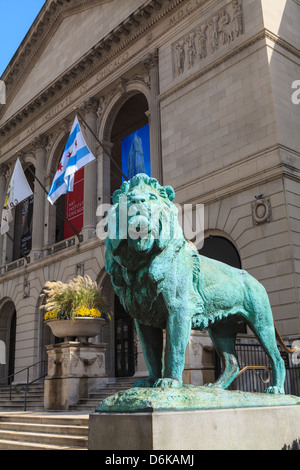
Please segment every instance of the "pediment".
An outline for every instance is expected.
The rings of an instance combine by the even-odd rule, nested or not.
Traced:
[[[91,49],[106,35],[143,3],[143,0],[71,0],[73,2],[48,0],[27,35],[10,65],[2,77],[7,87],[7,103],[1,113],[0,122],[4,123],[20,109],[28,103],[44,90]]]

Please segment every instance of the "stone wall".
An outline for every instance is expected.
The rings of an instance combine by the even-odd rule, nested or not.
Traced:
[[[79,106],[100,139],[111,149],[111,129],[121,106],[136,93],[143,93],[149,104],[148,118],[150,123],[153,175],[175,188],[177,203],[205,204],[205,235],[217,234],[228,238],[238,250],[244,268],[260,280],[268,291],[277,325],[286,338],[298,338],[300,334],[299,311],[300,277],[299,222],[299,135],[298,128],[300,107],[291,102],[291,82],[299,77],[299,6],[297,1],[246,0],[232,1],[183,0],[88,2],[77,1],[76,8],[67,1],[54,8],[48,27],[42,11],[39,47],[34,40],[35,25],[14,59],[4,78],[8,83],[8,105],[0,112],[1,162],[0,189],[2,200],[17,150],[21,152],[27,163],[33,163],[48,189],[51,183],[58,155],[62,150],[74,118],[73,106]],[[89,172],[85,197],[85,227],[83,244],[78,242],[52,255],[54,209],[40,197],[35,200],[35,250],[30,264],[10,266],[12,247],[6,237],[1,238],[2,262],[0,281],[1,316],[5,316],[5,301],[12,300],[17,312],[17,328],[15,369],[19,370],[45,357],[44,345],[48,338],[41,319],[39,295],[46,280],[68,280],[79,272],[87,274],[106,287],[108,296],[113,299],[113,294],[105,275],[103,243],[95,236],[97,202],[110,200],[109,161],[102,148],[95,145],[94,150],[98,158],[97,168]],[[199,347],[207,343],[207,336],[196,333],[192,338],[187,353],[186,380],[200,381],[202,374],[195,365],[199,358],[200,368],[213,369],[213,360],[207,365],[207,356],[199,354]],[[109,343],[106,355],[107,375],[114,375],[114,334],[113,322],[101,340]],[[79,32],[76,38],[72,32],[74,28]]]

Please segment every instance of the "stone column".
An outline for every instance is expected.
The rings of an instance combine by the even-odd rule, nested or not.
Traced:
[[[96,225],[97,197],[97,159],[95,161],[84,167],[84,214],[82,234],[85,241],[95,236]],[[97,136],[97,121],[98,99],[91,98],[83,103],[81,110],[87,123],[94,133]],[[96,158],[97,141],[88,129],[86,127],[85,134],[86,143],[93,154]]]
[[[31,261],[35,261],[41,257],[44,243],[44,222],[45,200],[46,196],[45,192],[39,183],[35,179],[34,186],[33,220],[32,231],[32,247],[30,255]],[[36,161],[35,166],[35,175],[44,186],[46,166],[46,156],[47,152],[46,150],[48,139],[46,135],[39,135],[33,142],[35,150]]]
[[[7,185],[6,176],[8,171],[8,167],[6,164],[2,164],[1,166],[0,164],[0,205],[1,215],[2,213],[2,209],[4,204],[5,198],[6,187]],[[0,261],[0,265],[5,264],[5,260],[3,258],[4,238],[5,237],[0,235],[0,250],[1,256]]]
[[[149,74],[150,80],[150,101],[149,105],[150,119],[150,139],[151,161],[151,176],[155,177],[160,182],[158,183],[163,184],[162,177],[163,179],[162,168],[162,157],[161,134],[161,124],[160,105],[158,99],[160,91],[159,76],[158,49],[156,51],[149,55],[144,62],[144,65]]]

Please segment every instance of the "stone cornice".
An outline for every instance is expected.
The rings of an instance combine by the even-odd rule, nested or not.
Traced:
[[[272,166],[262,169],[251,174],[245,172],[244,177],[241,177],[237,180],[224,184],[212,184],[213,179],[219,182],[223,180],[223,176],[228,172],[232,173],[236,167],[241,166],[255,160],[260,159],[267,154],[277,152],[280,154],[281,151],[291,153],[300,159],[300,153],[295,151],[280,144],[264,149],[257,153],[250,155],[231,164],[226,167],[197,178],[174,188],[177,197],[180,201],[183,193],[184,203],[194,204],[198,203],[205,204],[209,204],[233,195],[238,193],[246,187],[247,189],[285,177],[300,182],[300,167],[293,166],[286,162],[282,157]],[[196,185],[197,189],[197,196],[192,198],[187,195]],[[199,188],[207,188],[211,188],[207,191],[199,192]]]
[[[32,69],[38,57],[40,56],[47,45],[50,37],[52,37],[56,30],[59,26],[68,12],[73,11],[79,8],[100,4],[110,0],[72,0],[72,3],[68,0],[47,0],[21,44],[15,54],[10,63],[4,72],[1,78],[6,84],[6,101],[8,106]],[[0,112],[0,119],[4,111]]]
[[[103,38],[89,51],[52,83],[0,126],[0,135],[4,137],[1,141],[12,141],[24,129],[31,125],[32,121],[43,115],[67,97],[75,88],[79,87],[109,64],[115,60],[139,39],[146,36],[152,28],[167,17],[174,14],[177,10],[185,5],[191,5],[191,0],[148,0],[139,8]],[[266,29],[245,41],[232,50],[175,85],[160,96],[161,101],[192,81],[207,73],[243,50],[262,40],[268,40],[295,56],[300,57],[300,51],[290,44]],[[48,22],[54,22],[54,17],[61,16],[68,11],[67,0],[52,1],[48,0],[41,12],[42,18],[48,18]],[[77,8],[81,5],[87,7],[93,3],[97,3],[102,0],[75,0],[71,3]],[[194,7],[189,11],[189,15],[197,8],[206,4],[210,0],[193,0]],[[34,35],[37,26],[36,21],[28,34]],[[53,8],[54,12],[50,19],[48,13]],[[145,50],[150,46],[144,45]],[[168,29],[172,28],[170,24]]]
[[[148,0],[113,30],[104,37],[87,53],[67,70],[44,90],[36,96],[16,113],[3,123],[0,129],[0,134],[5,135],[16,128],[24,119],[26,123],[29,116],[32,120],[32,114],[39,110],[47,111],[47,107],[52,106],[71,90],[107,64],[135,41],[147,33],[148,29],[154,25],[180,5],[185,3],[189,0]],[[6,110],[12,98],[9,91],[13,85],[8,85],[8,92]],[[86,3],[93,0],[77,0],[75,4]],[[50,22],[57,22],[57,14],[52,16]],[[66,0],[59,0],[63,5]],[[200,0],[204,3],[209,0]],[[47,6],[51,7],[51,1]]]

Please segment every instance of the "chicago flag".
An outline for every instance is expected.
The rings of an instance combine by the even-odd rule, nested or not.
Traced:
[[[61,160],[56,173],[47,198],[51,204],[54,204],[57,199],[63,194],[67,194],[68,192],[73,191],[75,173],[81,168],[95,159],[85,142],[78,120],[77,116],[76,116]]]
[[[30,187],[24,173],[19,159],[17,159],[16,163],[11,179],[6,196],[2,213],[1,226],[1,236],[9,231],[9,224],[12,220],[12,209],[24,200],[31,196],[33,192]]]

